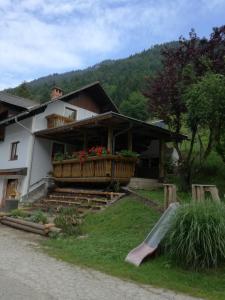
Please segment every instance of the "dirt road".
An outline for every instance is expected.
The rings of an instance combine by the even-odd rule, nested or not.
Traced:
[[[72,299],[81,300],[123,300],[127,299],[132,300],[188,300],[195,299],[190,297],[175,294],[171,292],[152,288],[148,286],[141,286],[112,277],[93,270],[80,268],[57,260],[41,252],[39,245],[40,236],[19,231],[0,225],[0,300],[42,300],[59,299],[68,300]]]

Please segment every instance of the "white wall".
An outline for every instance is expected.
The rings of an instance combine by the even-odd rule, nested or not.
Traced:
[[[52,171],[51,155],[52,145],[52,141],[44,139],[38,138],[35,139],[35,140],[33,156],[32,164],[31,177],[31,181],[30,183],[31,185],[37,182],[43,178],[48,174],[48,172]]]
[[[57,101],[49,104],[44,112],[40,114],[35,116],[35,120],[34,131],[37,131],[42,130],[47,128],[47,121],[46,116],[53,114],[59,114],[64,116],[65,115],[65,111],[67,107],[73,109],[77,110],[77,120],[81,120],[87,118],[97,115],[96,113],[92,112],[87,110],[62,101]]]
[[[38,186],[33,185],[38,182],[43,178],[45,178],[52,169],[51,159],[52,141],[35,137],[35,142],[33,145],[33,137],[29,132],[18,124],[14,123],[6,127],[5,136],[5,140],[0,143],[0,169],[28,168],[28,174],[29,174],[30,163],[32,157],[32,163],[30,183],[29,191]],[[77,110],[77,120],[80,120],[91,117],[96,115],[96,113],[87,110],[61,101],[57,101],[48,105],[44,112],[20,122],[22,124],[33,132],[45,129],[47,129],[47,121],[46,116],[53,114],[65,115],[65,111],[67,107]],[[20,179],[20,192],[23,197],[27,193],[29,181],[29,176],[26,176]],[[10,161],[11,143],[19,141],[17,151],[19,159]],[[0,202],[3,193],[6,180],[0,178]],[[32,153],[32,146],[33,148],[33,156]]]
[[[6,169],[23,168],[28,166],[29,149],[30,145],[29,145],[31,138],[31,136],[29,132],[17,124],[15,123],[6,127],[5,133],[5,137],[4,141],[0,142],[0,169]],[[19,143],[17,147],[18,159],[16,160],[10,160],[11,148],[11,143],[16,142],[19,141]],[[25,126],[31,129],[32,124],[32,120],[30,117],[29,119],[23,120],[21,123]]]

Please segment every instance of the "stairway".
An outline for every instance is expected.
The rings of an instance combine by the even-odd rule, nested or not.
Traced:
[[[89,211],[99,211],[105,208],[124,196],[124,193],[105,192],[97,190],[87,190],[89,189],[84,190],[67,188],[56,188],[53,192],[49,193],[46,198],[42,199],[40,203],[43,209],[47,210],[52,209],[57,211],[61,207],[66,207],[70,206],[72,207],[76,207],[79,213],[83,214]]]

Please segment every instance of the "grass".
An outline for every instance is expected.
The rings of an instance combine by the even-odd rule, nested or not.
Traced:
[[[221,269],[213,272],[200,273],[188,271],[172,266],[165,255],[159,255],[152,259],[144,263],[138,268],[124,262],[125,257],[130,250],[142,242],[159,217],[160,214],[131,197],[127,197],[100,213],[88,215],[82,227],[83,232],[88,237],[81,239],[70,238],[50,239],[44,243],[44,249],[51,255],[59,259],[75,264],[96,269],[115,276],[145,284],[149,284],[157,287],[161,287],[213,300],[225,300],[225,269]],[[161,192],[153,192],[152,197],[159,199],[162,195]]]
[[[147,190],[140,189],[136,191],[140,194],[140,195],[150,199],[157,203],[162,207],[164,207],[164,193],[163,189],[159,189]],[[189,193],[185,193],[177,191],[177,196],[180,203],[186,203],[190,201],[191,197],[191,192]]]
[[[206,200],[199,202],[192,202],[192,204],[180,206],[172,222],[171,227],[167,235],[166,242],[168,251],[166,252],[177,265],[182,266],[186,269],[203,270],[224,266],[225,262],[225,207],[223,203]]]

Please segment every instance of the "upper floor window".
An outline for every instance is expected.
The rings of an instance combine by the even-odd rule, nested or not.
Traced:
[[[73,120],[76,120],[77,118],[77,110],[70,108],[66,107],[65,110],[65,116]]]
[[[18,147],[19,141],[11,143],[11,147],[10,160],[17,160],[18,158]]]

